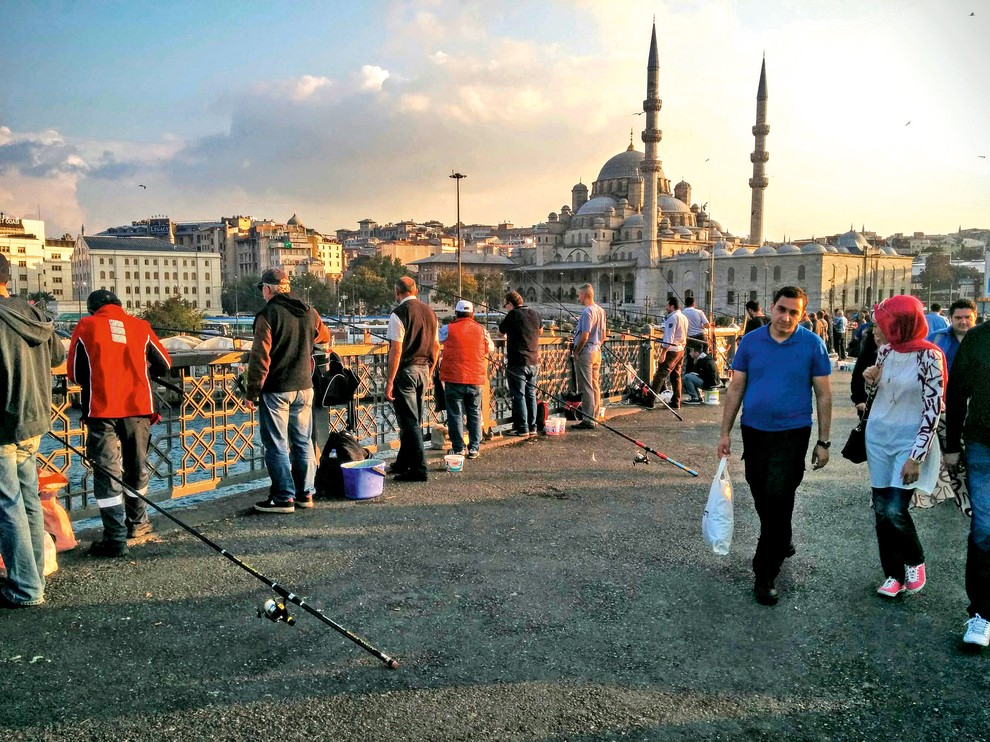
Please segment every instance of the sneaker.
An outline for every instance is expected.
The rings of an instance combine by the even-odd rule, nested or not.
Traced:
[[[593,421],[585,420],[576,425],[572,426],[572,429],[579,430],[595,430],[597,426]]]
[[[888,577],[882,585],[877,589],[877,593],[882,596],[890,598],[896,597],[906,591],[904,585],[892,577]]]
[[[531,439],[536,439],[538,436],[538,432],[536,431],[531,431],[526,435]]]
[[[388,473],[393,475],[403,473],[408,470],[403,467],[399,467],[393,462],[388,468]]]
[[[428,475],[424,472],[418,472],[408,471],[401,474],[396,475],[393,479],[394,482],[424,482],[428,481]]]
[[[451,449],[447,451],[447,455],[461,455],[465,454],[463,450],[457,450]]]
[[[314,507],[314,497],[311,495],[306,495],[304,496],[297,496],[294,500],[294,504],[296,508],[310,509]]]
[[[87,553],[91,556],[98,557],[115,558],[128,556],[129,552],[127,545],[123,542],[101,540],[93,542]]]
[[[295,512],[295,505],[293,500],[282,502],[277,502],[271,497],[264,501],[256,503],[253,507],[254,511],[261,513],[290,514]]]
[[[963,643],[985,647],[990,646],[990,621],[982,618],[978,613],[967,621],[967,629],[963,637]]]
[[[703,401],[699,398],[689,398],[683,402],[688,405],[702,405]]]
[[[923,563],[916,566],[905,566],[905,580],[904,587],[907,593],[916,593],[923,589],[926,583],[926,571],[925,564]]]
[[[127,526],[127,539],[133,539],[140,538],[149,535],[153,532],[153,528],[150,522],[145,522]]]
[[[15,602],[11,600],[1,593],[0,594],[0,609],[6,609],[13,610],[31,608],[40,606],[44,601],[41,603],[29,603],[31,604]]]
[[[477,459],[480,455],[480,451],[477,449],[470,449],[467,454],[467,459]]]
[[[754,584],[754,595],[757,602],[762,605],[768,606],[772,606],[777,604],[779,600],[779,593],[776,589],[773,581],[761,580],[757,579]]]
[[[513,429],[509,431],[506,435],[510,437],[528,437],[529,435],[528,431],[522,431]]]

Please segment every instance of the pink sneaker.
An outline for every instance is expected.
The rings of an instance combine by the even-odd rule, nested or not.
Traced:
[[[904,587],[908,593],[916,593],[923,589],[926,583],[926,571],[925,564],[923,563],[916,566],[905,566],[905,582]]]
[[[877,593],[882,596],[890,598],[896,597],[905,591],[905,586],[893,578],[888,577],[884,583],[877,589]]]

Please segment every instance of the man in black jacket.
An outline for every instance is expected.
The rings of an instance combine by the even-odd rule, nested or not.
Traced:
[[[38,486],[37,455],[41,436],[50,429],[51,411],[51,370],[65,359],[64,348],[54,332],[54,326],[43,313],[22,299],[10,296],[7,286],[10,280],[10,264],[6,257],[0,253],[0,403],[4,412],[0,418],[0,549],[7,571],[7,580],[0,584],[0,608],[21,608],[44,603],[44,521]]]
[[[294,512],[296,507],[312,508],[315,489],[315,458],[312,440],[313,366],[312,352],[314,344],[330,342],[330,333],[316,311],[291,295],[288,275],[278,268],[264,271],[258,285],[268,305],[255,317],[253,342],[246,377],[246,395],[250,407],[257,403],[259,414],[259,426],[264,449],[266,465],[272,481],[269,499],[253,506],[257,512],[286,514]]]
[[[506,338],[506,379],[512,402],[512,426],[510,436],[537,438],[536,384],[539,367],[539,337],[542,333],[542,320],[537,312],[524,304],[523,296],[515,291],[510,291],[505,296],[504,306],[508,312],[499,326],[499,330]]]
[[[698,390],[706,390],[715,388],[718,384],[718,373],[713,359],[705,352],[706,344],[702,341],[692,339],[688,341],[688,350],[693,362],[693,371],[684,375],[682,380],[684,389],[690,397],[685,401],[686,404],[699,405],[704,403],[704,397]]]

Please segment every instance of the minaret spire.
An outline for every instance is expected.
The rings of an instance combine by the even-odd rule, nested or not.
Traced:
[[[645,145],[645,155],[640,167],[644,182],[644,192],[643,211],[645,224],[644,241],[640,259],[642,264],[648,266],[653,265],[660,256],[658,241],[659,212],[658,207],[658,187],[662,166],[658,156],[658,145],[662,138],[662,132],[658,127],[658,115],[663,103],[659,96],[659,81],[660,73],[655,21],[652,32],[647,69],[647,93],[643,105],[646,121],[646,127],[642,134],[642,139]],[[645,295],[637,290],[640,296]]]
[[[752,191],[751,214],[751,223],[749,239],[750,244],[759,246],[763,243],[764,191],[769,183],[766,174],[766,164],[770,156],[766,148],[766,139],[770,129],[767,123],[767,90],[765,56],[764,54],[757,94],[756,122],[752,129],[755,140],[755,148],[750,158],[753,165],[753,175],[749,182]]]

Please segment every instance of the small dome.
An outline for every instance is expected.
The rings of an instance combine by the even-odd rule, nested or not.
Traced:
[[[728,236],[728,233],[725,233],[722,225],[717,221],[709,219],[708,223],[710,228],[713,228],[718,231],[724,233]]]
[[[691,213],[689,207],[680,200],[668,195],[662,194],[659,197],[659,207],[662,212],[666,213],[670,212],[683,213]]]
[[[598,176],[597,181],[626,178],[634,178],[639,176],[639,167],[645,156],[644,153],[633,150],[626,150],[609,159],[602,168]]]
[[[642,214],[637,213],[630,216],[624,221],[622,227],[625,228],[638,228],[644,226],[645,222]]]
[[[670,225],[670,219],[667,217],[663,217],[660,222],[660,226],[663,227],[669,227]]]
[[[882,247],[882,251],[885,255],[892,256],[897,256],[899,255],[894,248],[889,246]]]
[[[581,192],[588,193],[588,186],[580,182],[572,187],[572,192]]]
[[[836,253],[843,254],[850,254],[850,250],[847,248],[843,246],[837,246],[835,249]]]
[[[612,197],[606,196],[597,196],[583,204],[576,213],[576,215],[586,215],[603,214],[608,213],[609,209],[614,210],[618,203]]]
[[[708,251],[702,248],[697,253],[698,257],[705,259],[710,259],[711,255]]]
[[[753,254],[754,252],[753,248],[746,246],[739,246],[732,252],[733,256],[738,257],[748,256]]]
[[[773,247],[769,245],[764,245],[755,250],[754,255],[776,255],[777,251]]]
[[[717,257],[726,257],[732,254],[727,248],[726,242],[719,241],[714,244],[714,255]]]
[[[824,247],[826,252],[829,253],[837,253],[838,251],[836,247],[835,246],[828,243],[826,243],[822,246]]]
[[[709,228],[709,238],[715,240],[720,240],[723,236],[720,230],[716,228]]]
[[[785,243],[777,248],[777,255],[788,254],[793,254],[801,252],[801,248],[795,245],[789,243]]]
[[[869,244],[863,235],[853,230],[851,230],[837,237],[837,246],[847,248],[852,254],[862,254],[865,248],[869,248]]]
[[[691,229],[683,226],[678,226],[673,229],[674,233],[689,236],[693,234]]]
[[[294,213],[287,222],[287,225],[294,226],[302,226],[302,224],[295,213]]]
[[[822,245],[816,242],[812,242],[805,245],[801,248],[801,252],[807,254],[823,254],[827,252],[826,248]]]

